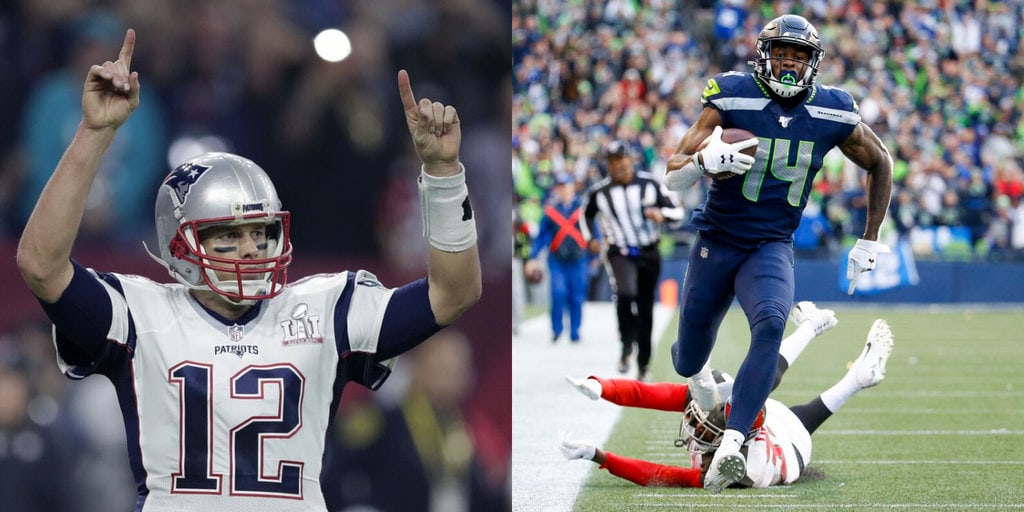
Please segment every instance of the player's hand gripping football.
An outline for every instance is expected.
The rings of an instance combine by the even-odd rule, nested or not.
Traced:
[[[131,71],[130,66],[135,43],[135,31],[128,29],[117,60],[113,62],[108,61],[100,65],[93,65],[89,70],[84,87],[82,99],[83,123],[86,127],[99,130],[109,128],[115,129],[125,122],[132,112],[138,107],[140,99],[140,88],[137,72]]]
[[[855,245],[851,250],[848,257],[847,274],[847,278],[849,282],[848,294],[852,294],[856,286],[857,281],[861,273],[872,270],[876,264],[877,255],[880,253],[887,253],[891,251],[887,246],[878,242],[864,239],[858,239]]]
[[[755,137],[733,143],[727,143],[722,140],[723,128],[716,125],[706,146],[698,152],[696,163],[703,172],[713,175],[724,173],[732,173],[740,176],[750,169],[755,160],[753,156],[743,154],[742,150],[758,145],[759,140]]]
[[[406,117],[408,127],[414,143],[417,154],[423,163],[425,172],[434,176],[450,176],[458,174],[460,170],[458,155],[461,139],[461,131],[459,117],[454,107],[422,98],[417,102],[413,92],[408,74],[404,69],[398,72],[398,86]]]

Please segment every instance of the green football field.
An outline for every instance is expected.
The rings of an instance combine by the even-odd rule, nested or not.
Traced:
[[[894,334],[895,345],[883,383],[859,393],[813,434],[813,459],[804,477],[795,484],[764,489],[728,489],[716,496],[702,489],[646,488],[615,477],[594,465],[574,508],[581,512],[637,510],[689,510],[712,511],[739,510],[1024,510],[1024,311],[947,308],[923,309],[888,307],[846,309],[840,305],[835,307],[840,325],[812,341],[771,396],[787,405],[804,404],[836,382],[862,349],[868,329],[875,318],[886,318]],[[684,451],[674,446],[680,415],[665,412],[625,409],[605,448],[619,454],[669,464],[689,464]],[[741,311],[733,308],[723,322],[711,364],[734,375],[746,351],[750,334]],[[668,355],[676,330],[674,321],[660,342],[653,362],[654,380],[677,380]]]

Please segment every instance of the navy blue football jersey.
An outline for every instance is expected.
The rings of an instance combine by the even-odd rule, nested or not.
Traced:
[[[821,168],[826,153],[846,140],[860,122],[857,104],[849,93],[834,87],[814,85],[803,100],[787,111],[752,73],[728,72],[719,74],[710,79],[702,97],[705,108],[715,108],[721,115],[723,128],[741,128],[754,133],[760,140],[753,166],[744,176],[713,181],[705,202],[693,213],[693,224],[700,230],[716,234],[743,246],[756,246],[766,241],[790,239],[798,224],[816,175]]]

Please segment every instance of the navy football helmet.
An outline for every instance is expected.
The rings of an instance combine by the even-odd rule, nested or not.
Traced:
[[[769,22],[759,34],[756,43],[757,60],[752,62],[755,68],[755,74],[761,80],[778,96],[788,98],[793,96],[813,85],[824,53],[817,30],[810,22],[801,16],[788,14],[776,18]],[[802,77],[791,73],[776,76],[771,65],[772,49],[778,45],[790,45],[802,47],[810,54],[810,59],[805,63],[806,67]]]

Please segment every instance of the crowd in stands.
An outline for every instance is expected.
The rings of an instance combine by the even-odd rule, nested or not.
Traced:
[[[861,118],[879,134],[894,158],[894,192],[885,232],[909,243],[919,257],[954,257],[973,259],[1024,260],[1024,130],[1022,78],[1024,74],[1024,3],[1018,0],[983,2],[936,0],[897,2],[864,1],[758,2],[723,0],[719,2],[671,0],[576,2],[569,0],[528,0],[513,5],[513,176],[520,214],[527,223],[534,222],[554,173],[571,172],[583,187],[603,176],[597,149],[613,138],[629,140],[647,170],[659,175],[682,134],[701,112],[700,95],[709,77],[728,70],[749,71],[757,35],[767,21],[786,12],[804,15],[820,30],[825,52],[816,83],[844,88],[859,102]],[[835,151],[814,183],[814,192],[794,242],[799,253],[831,257],[862,232],[866,214],[861,171]],[[701,202],[705,191],[695,187],[680,197],[688,211]]]

